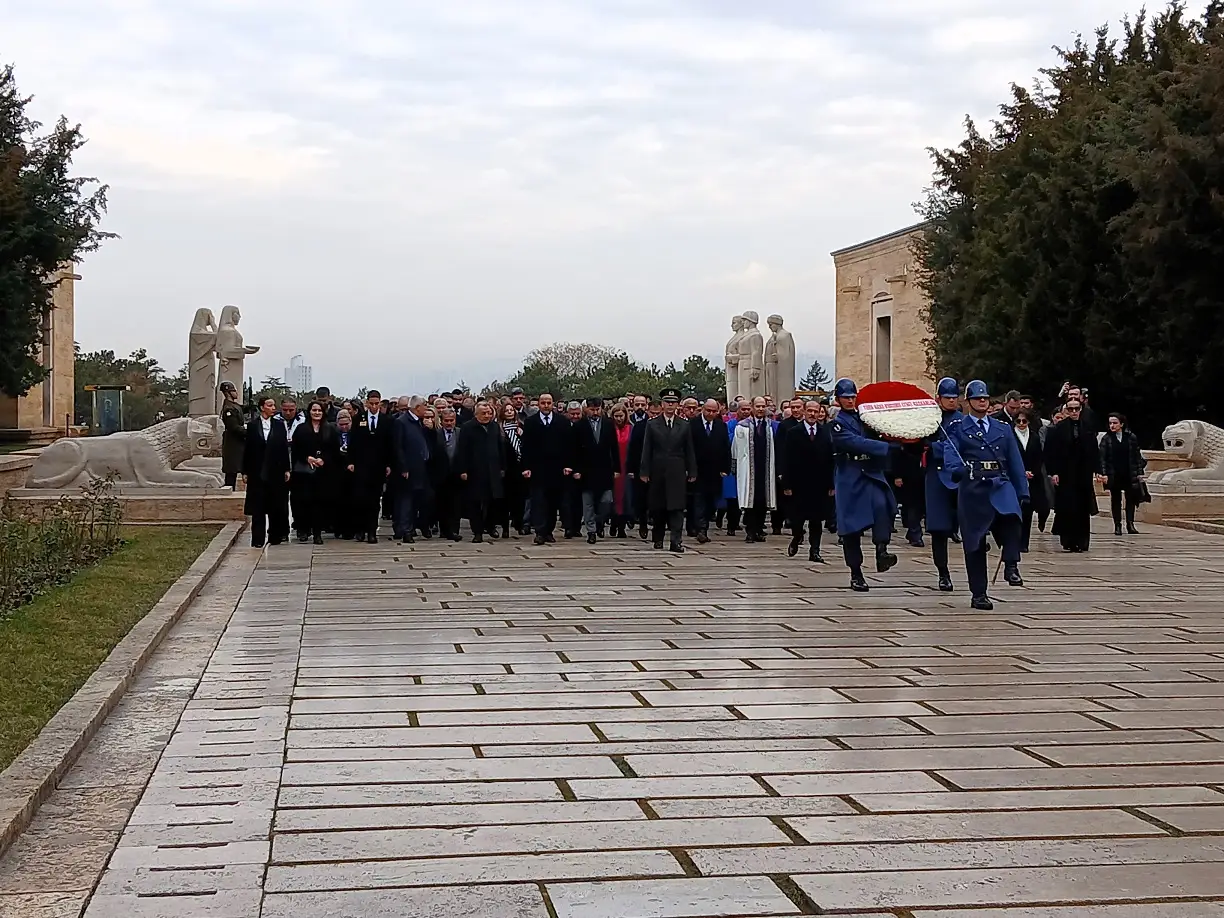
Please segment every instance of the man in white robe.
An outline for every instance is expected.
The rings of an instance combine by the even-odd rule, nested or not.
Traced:
[[[773,422],[767,416],[767,402],[763,396],[753,399],[752,416],[740,422],[735,429],[732,444],[732,456],[735,467],[739,505],[742,510],[747,542],[765,542],[765,522],[768,511],[777,507],[777,478]]]

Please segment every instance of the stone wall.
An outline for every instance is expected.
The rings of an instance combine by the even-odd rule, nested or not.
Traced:
[[[50,336],[43,346],[43,365],[52,369],[49,379],[31,389],[24,397],[16,398],[0,395],[0,430],[29,432],[32,439],[42,442],[52,439],[57,432],[62,435],[66,427],[74,421],[75,382],[74,347],[74,284],[77,277],[70,268],[60,272],[53,296],[53,306],[49,319]]]
[[[836,375],[853,378],[860,385],[889,378],[932,388],[934,383],[927,372],[924,342],[930,332],[921,315],[926,299],[915,284],[914,263],[911,246],[923,229],[921,224],[834,253],[836,280]],[[885,363],[877,352],[877,321],[883,317],[891,318],[891,363],[881,374],[876,363]]]

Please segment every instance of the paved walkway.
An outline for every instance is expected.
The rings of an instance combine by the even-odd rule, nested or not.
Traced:
[[[636,542],[459,545],[286,547],[261,556],[237,550],[29,831],[0,865],[0,917],[14,918],[244,918],[695,918],[845,914],[900,918],[1224,918],[1224,539],[1155,528],[1134,540],[1100,537],[1090,557],[1057,555],[1046,536],[1025,564],[1026,589],[999,588],[995,613],[970,612],[967,593],[937,594],[926,553],[903,549],[902,564],[861,597],[845,590],[841,565],[820,569],[783,557],[780,538],[758,547],[724,539],[679,558]]]

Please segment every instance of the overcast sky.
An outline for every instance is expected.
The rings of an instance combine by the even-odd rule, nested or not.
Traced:
[[[38,0],[0,0],[0,61],[12,62],[38,117],[79,120],[90,140],[77,165],[111,184],[107,229],[122,234],[79,267],[76,336],[84,348],[147,349],[173,370],[186,361],[186,334],[197,307],[240,304],[246,342],[264,349],[248,363],[249,376],[280,375],[290,356],[303,353],[318,383],[346,392],[368,384],[393,393],[434,388],[462,377],[475,386],[511,372],[530,348],[561,339],[615,345],[648,362],[721,355],[733,311],[781,312],[803,355],[833,353],[833,250],[908,225],[931,172],[926,146],[956,143],[965,113],[987,120],[1015,80],[1027,85],[1060,45],[1139,8],[1139,0],[517,0]]]

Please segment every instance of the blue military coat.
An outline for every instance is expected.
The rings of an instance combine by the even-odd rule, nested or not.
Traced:
[[[929,533],[952,534],[958,527],[957,513],[957,484],[946,467],[944,455],[945,450],[951,451],[947,445],[950,428],[959,424],[964,415],[958,411],[944,411],[941,423],[942,433],[938,432],[929,440],[925,476],[926,528]]]
[[[956,448],[946,447],[944,453],[944,467],[959,482],[958,517],[966,551],[979,549],[993,523],[996,515],[1021,516],[1021,502],[1029,499],[1029,490],[1023,462],[1014,431],[1008,424],[990,418],[985,436],[974,418],[965,417],[949,431],[949,440]],[[997,464],[997,468],[983,468],[982,463]]]
[[[872,527],[877,519],[892,521],[897,511],[897,503],[886,473],[890,448],[888,443],[868,437],[857,412],[841,411],[831,423],[834,458],[834,484],[836,499],[836,518],[838,534],[843,536],[860,533]]]

